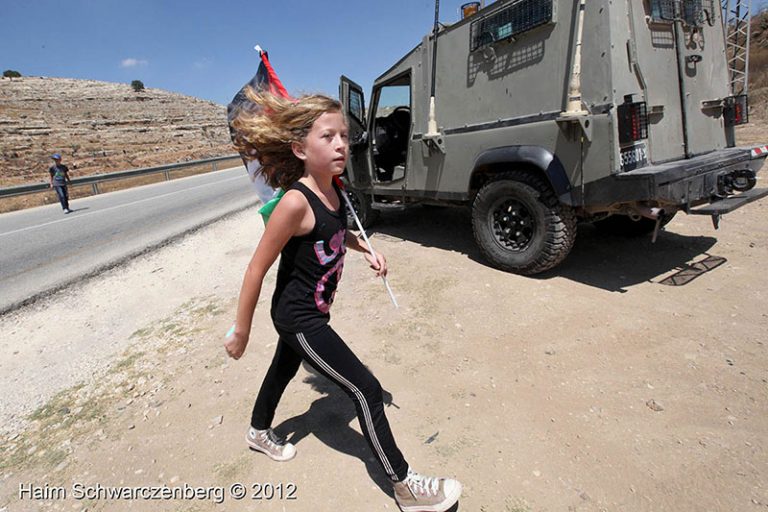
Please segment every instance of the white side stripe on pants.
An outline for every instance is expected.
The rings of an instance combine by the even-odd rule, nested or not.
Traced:
[[[311,347],[302,333],[297,333],[297,338],[301,346],[312,359],[322,368],[350,390],[357,398],[360,404],[370,436],[373,445],[387,473],[391,476],[395,476],[394,470],[386,457],[379,441],[376,435],[370,410],[362,392],[351,383],[343,377],[320,357]]]

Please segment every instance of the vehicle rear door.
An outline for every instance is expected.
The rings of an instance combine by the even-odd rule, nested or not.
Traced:
[[[630,11],[633,39],[630,43],[634,50],[634,71],[644,92],[648,115],[648,156],[651,164],[685,158],[682,109],[678,77],[679,73],[676,52],[674,23],[662,18],[661,14],[652,1],[635,2],[627,0],[627,7]]]
[[[704,153],[725,147],[725,133],[720,105],[729,94],[727,72],[725,64],[722,25],[719,3],[712,0],[646,0],[642,2],[627,0],[632,26],[632,47],[638,78],[644,90],[649,122],[649,157],[654,164]]]
[[[347,173],[350,184],[354,187],[360,189],[370,186],[371,182],[371,171],[367,125],[365,113],[365,104],[363,91],[359,85],[342,75],[340,79],[340,88],[339,95],[346,117],[349,129],[349,156],[346,166]]]
[[[685,100],[683,106],[687,118],[688,130],[688,152],[692,156],[701,154],[726,147],[723,111],[724,100],[731,95],[724,44],[721,6],[719,0],[683,0],[678,43],[680,50],[680,79]]]

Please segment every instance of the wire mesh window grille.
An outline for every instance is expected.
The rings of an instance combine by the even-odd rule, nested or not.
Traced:
[[[667,21],[671,22],[680,19],[690,26],[700,26],[707,22],[711,23],[714,15],[714,0],[651,0],[651,18],[655,21]]]
[[[350,90],[349,97],[349,112],[359,121],[364,122],[365,119],[362,95],[358,91],[354,90]]]
[[[675,6],[676,0],[651,0],[651,19],[658,21],[673,21],[675,18]]]
[[[519,0],[494,13],[472,22],[470,33],[470,51],[474,51],[498,41],[505,40],[544,24],[551,22],[553,15],[553,0]]]

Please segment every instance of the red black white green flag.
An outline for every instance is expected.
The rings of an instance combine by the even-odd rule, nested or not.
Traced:
[[[267,52],[257,46],[255,50],[259,51],[261,60],[257,71],[253,78],[239,90],[227,107],[227,114],[230,133],[233,142],[237,139],[238,134],[232,123],[240,112],[258,112],[261,108],[248,99],[245,91],[249,86],[258,92],[263,91],[286,98],[291,98],[269,61]],[[241,154],[244,164],[258,195],[265,205],[279,192],[269,186],[260,174],[257,174],[260,167],[258,160],[254,159],[254,155]]]

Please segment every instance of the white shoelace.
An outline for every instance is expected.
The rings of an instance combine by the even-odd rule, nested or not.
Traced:
[[[265,442],[272,448],[278,448],[282,449],[284,446],[284,442],[272,429],[268,429],[263,431],[259,431],[259,437]]]
[[[406,480],[408,486],[414,494],[418,494],[430,496],[433,495],[437,495],[439,488],[439,478],[433,477],[428,477],[414,472],[410,472]]]

